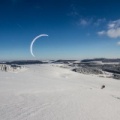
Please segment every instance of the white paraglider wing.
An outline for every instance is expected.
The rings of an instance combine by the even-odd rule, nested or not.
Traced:
[[[35,55],[33,53],[33,45],[35,41],[39,38],[43,36],[49,36],[46,34],[41,34],[37,36],[32,40],[30,47],[30,52],[33,57],[35,57]]]

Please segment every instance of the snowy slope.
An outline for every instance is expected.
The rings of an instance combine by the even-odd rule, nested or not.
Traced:
[[[5,72],[0,71],[0,120],[120,120],[120,81],[109,78],[101,78],[96,76],[88,75],[84,75],[79,73],[73,72],[68,69],[58,67],[51,64],[47,64],[45,65],[29,65],[25,67],[29,68],[25,71],[17,73]],[[103,84],[106,86],[105,89],[100,89]]]

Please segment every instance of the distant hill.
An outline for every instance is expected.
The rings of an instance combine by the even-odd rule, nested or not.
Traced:
[[[66,64],[71,62],[75,62],[77,60],[57,60],[52,63],[66,63]]]
[[[10,65],[13,64],[23,65],[32,64],[42,64],[47,62],[43,62],[38,60],[19,60],[21,61],[17,61],[5,62],[5,63]]]
[[[113,59],[101,58],[97,58],[95,59],[85,59],[80,61],[83,62],[87,62],[96,61],[109,62],[120,62],[120,59]]]

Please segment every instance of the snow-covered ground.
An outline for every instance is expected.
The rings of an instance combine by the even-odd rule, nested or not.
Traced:
[[[29,69],[22,72],[14,73],[8,72],[4,72],[0,71],[0,120],[120,120],[120,81],[110,78],[106,78],[89,75],[86,75],[74,72],[68,69],[63,68],[50,64],[46,64],[42,65],[29,65],[25,67]],[[102,85],[106,85],[104,89],[100,89]]]

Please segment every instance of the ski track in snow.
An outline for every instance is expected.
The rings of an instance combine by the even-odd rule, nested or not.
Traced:
[[[120,85],[120,81],[109,78],[100,78],[96,76],[86,75],[81,74],[73,72],[68,69],[61,68],[50,64],[44,65],[27,65],[28,70],[16,74],[8,72],[0,72],[0,120],[120,120],[120,98]],[[107,86],[103,89],[101,89],[101,85],[105,84]]]

